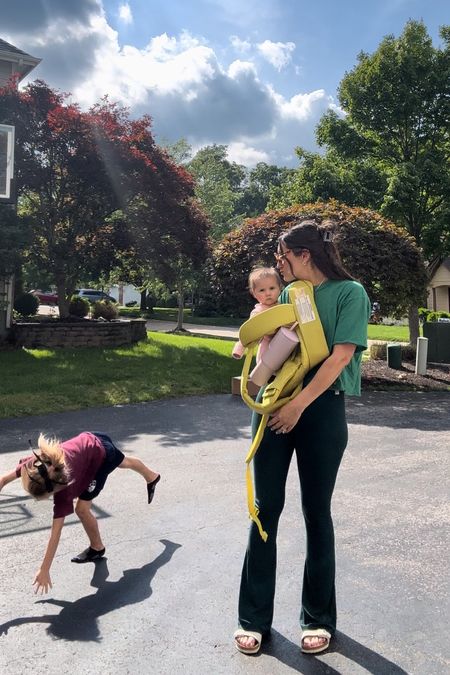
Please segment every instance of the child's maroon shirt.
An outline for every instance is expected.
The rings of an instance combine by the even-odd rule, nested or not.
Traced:
[[[88,487],[104,460],[106,455],[104,447],[100,440],[90,432],[83,432],[77,436],[61,443],[64,452],[64,456],[70,482],[68,486],[54,494],[54,505],[53,518],[64,517],[74,512],[73,500],[80,496]],[[32,455],[20,462],[16,469],[16,474],[19,478],[22,465],[33,459]]]

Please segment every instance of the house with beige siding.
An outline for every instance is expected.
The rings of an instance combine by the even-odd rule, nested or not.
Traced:
[[[428,269],[430,279],[428,286],[427,308],[436,311],[443,311],[450,312],[450,257],[443,259],[437,259],[432,262]]]

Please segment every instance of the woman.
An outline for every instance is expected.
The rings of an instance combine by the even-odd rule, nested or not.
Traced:
[[[249,541],[242,572],[239,602],[239,629],[235,634],[236,648],[243,653],[254,654],[259,650],[263,637],[270,632],[273,615],[276,568],[276,538],[279,518],[284,506],[286,481],[292,456],[295,450],[300,481],[302,506],[307,536],[307,546],[304,573],[300,622],[302,630],[301,650],[306,653],[316,653],[327,649],[336,628],[334,532],[331,514],[331,500],[338,470],[347,442],[347,427],[345,413],[345,395],[360,395],[360,358],[367,345],[367,325],[370,314],[370,304],[365,290],[344,268],[333,240],[332,223],[304,220],[280,236],[276,255],[277,265],[285,281],[305,280],[313,283],[315,300],[331,356],[306,375],[301,393],[271,416],[261,444],[254,458],[254,479],[259,516],[268,534],[267,542],[262,541],[255,523],[251,525]],[[286,288],[280,295],[280,302],[289,302]],[[254,414],[253,429],[257,428],[259,418]]]

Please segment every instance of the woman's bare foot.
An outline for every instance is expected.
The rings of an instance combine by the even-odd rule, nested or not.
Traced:
[[[314,629],[305,629],[302,631],[301,642],[301,650],[305,653],[318,653],[326,650],[330,644],[331,635],[325,628],[316,628]]]
[[[305,637],[302,641],[302,645],[305,650],[314,649],[318,648],[326,644],[329,641],[324,637]]]
[[[236,640],[244,649],[252,649],[256,647],[257,643],[256,639],[252,637],[246,637],[242,636],[244,637],[237,637]]]

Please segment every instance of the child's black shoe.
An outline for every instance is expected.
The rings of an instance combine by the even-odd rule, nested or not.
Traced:
[[[105,547],[101,550],[96,550],[91,547],[89,547],[76,556],[71,559],[71,562],[78,563],[84,563],[99,560],[104,556],[105,552]]]
[[[157,483],[160,481],[161,476],[159,474],[156,479],[149,483],[147,483],[148,503],[149,505],[152,501],[154,496]]]

